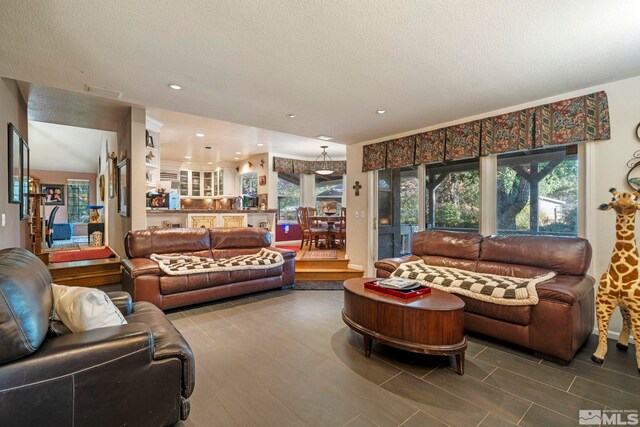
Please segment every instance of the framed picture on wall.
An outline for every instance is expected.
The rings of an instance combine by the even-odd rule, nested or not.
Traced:
[[[24,219],[28,218],[30,213],[29,204],[30,199],[29,196],[29,148],[27,142],[21,139],[21,151],[20,155],[21,161],[21,198],[20,219]]]
[[[128,207],[130,199],[130,175],[128,169],[128,164],[129,160],[126,159],[117,164],[117,179],[118,189],[117,193],[118,199],[118,212],[121,216],[128,217],[129,215],[128,211]]]
[[[259,185],[266,185],[266,175],[261,175],[263,176],[259,176]]]
[[[11,122],[8,125],[8,193],[9,203],[13,203],[17,204],[21,203],[21,196],[20,192],[21,186],[21,161],[20,157],[21,147],[21,136]]]
[[[65,185],[61,184],[42,184],[42,191],[45,195],[44,204],[47,205],[65,205]]]

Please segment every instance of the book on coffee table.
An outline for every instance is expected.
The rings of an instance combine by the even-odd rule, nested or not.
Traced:
[[[420,284],[414,280],[403,278],[389,278],[387,279],[379,280],[375,283],[379,286],[391,289],[402,290],[414,289],[420,286]]]

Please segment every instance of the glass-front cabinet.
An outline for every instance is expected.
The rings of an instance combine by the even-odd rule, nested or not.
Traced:
[[[202,176],[203,182],[202,186],[203,190],[203,196],[205,197],[209,197],[213,196],[214,192],[213,177],[213,172],[209,171],[204,171],[203,174],[203,178]]]
[[[180,170],[179,176],[180,180],[179,192],[180,196],[203,197],[212,197],[233,196],[233,194],[225,194],[225,179],[227,180],[228,190],[233,188],[232,181],[234,178],[233,173],[222,169],[211,171]]]
[[[190,186],[189,171],[185,170],[180,170],[179,175],[179,192],[180,196],[186,196],[190,195],[189,186]]]

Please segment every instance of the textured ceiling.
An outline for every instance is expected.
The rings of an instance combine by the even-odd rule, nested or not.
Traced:
[[[365,1],[307,0],[294,2],[257,0],[195,1],[59,0],[55,1],[3,0],[0,4],[0,76],[81,92],[85,84],[122,92],[128,102],[219,119],[309,137],[327,133],[348,144],[418,128],[640,74],[640,2],[632,0],[610,2],[598,0],[440,1],[369,0]],[[184,86],[181,92],[166,88],[170,82]],[[386,115],[376,115],[376,109],[387,109]],[[287,113],[296,113],[296,119],[286,118]]]

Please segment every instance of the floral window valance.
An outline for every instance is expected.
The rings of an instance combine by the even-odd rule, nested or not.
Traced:
[[[607,92],[601,91],[595,93],[470,122],[430,131],[411,136],[363,146],[363,172],[380,169],[398,167],[408,165],[409,158],[413,157],[415,164],[429,164],[477,157],[498,153],[504,153],[589,141],[610,139],[610,124]]]
[[[426,132],[416,135],[416,147],[415,164],[428,164],[444,162],[445,144],[445,128]]]
[[[321,167],[321,162],[284,158],[280,157],[274,157],[274,165],[273,170],[277,172],[282,172],[300,174],[315,174],[315,171]],[[336,174],[346,174],[346,161],[342,160],[334,160],[331,165]]]
[[[386,168],[394,168],[406,166],[411,166],[414,164],[415,152],[415,136],[411,136],[392,140],[387,142],[387,149]]]
[[[381,142],[375,144],[367,145],[363,146],[363,164],[362,171],[365,172],[373,170],[384,169],[386,165],[387,146],[386,142]]]
[[[273,170],[277,172],[293,173],[293,160],[291,159],[278,157],[274,157],[273,160]]]

